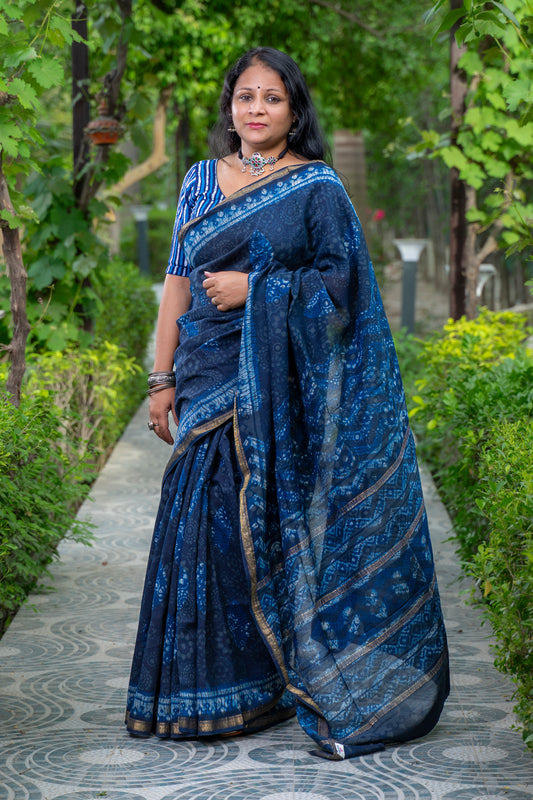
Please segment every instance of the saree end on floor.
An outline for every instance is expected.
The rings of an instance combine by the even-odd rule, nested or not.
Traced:
[[[243,320],[235,419],[239,465],[244,477],[241,492],[241,532],[255,620],[280,674],[297,700],[298,719],[303,728],[331,757],[338,757],[337,744],[347,757],[394,742],[425,736],[437,722],[449,689],[447,646],[417,460],[395,350],[360,224],[335,172],[322,165],[306,166],[259,195],[256,208],[252,191],[249,291]],[[282,236],[290,228],[292,253]],[[281,231],[274,223],[274,214],[285,221]]]

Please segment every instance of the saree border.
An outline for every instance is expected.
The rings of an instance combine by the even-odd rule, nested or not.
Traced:
[[[308,694],[292,684],[281,648],[267,621],[259,601],[257,592],[258,586],[256,561],[246,503],[245,495],[250,479],[251,473],[244,452],[238,424],[237,410],[235,405],[234,414],[234,433],[237,457],[240,468],[243,475],[243,483],[239,494],[240,506],[240,527],[243,550],[250,578],[250,597],[252,612],[261,633],[268,646],[275,664],[286,685],[286,689],[312,709],[320,718],[324,718],[320,708]]]
[[[190,220],[182,226],[178,233],[178,239],[181,244],[185,235],[192,225],[203,220],[216,213],[225,205],[243,197],[256,189],[269,184],[274,180],[278,180],[297,170],[309,167],[311,165],[321,164],[328,166],[323,160],[315,159],[299,164],[290,165],[274,171],[245,186],[229,195],[210,209],[199,216]]]
[[[194,441],[201,436],[212,431],[232,418],[234,413],[232,409],[223,413],[203,424],[191,429],[185,436],[183,440],[177,444],[172,455],[169,460],[164,471],[163,481],[167,477],[168,473],[183,454]]]
[[[135,718],[127,711],[125,721],[129,732],[133,734],[154,734],[159,737],[164,738],[174,737],[195,738],[199,736],[215,736],[237,728],[241,728],[243,733],[252,732],[282,721],[294,716],[295,711],[294,707],[273,710],[282,697],[285,689],[272,700],[267,703],[252,710],[210,720],[186,717],[180,717],[176,720],[163,722],[150,720],[140,720]],[[192,733],[191,726],[192,721],[196,721],[196,730]]]
[[[243,550],[250,578],[251,609],[258,627],[285,682],[288,691],[317,714],[317,732],[323,743],[334,743],[327,720],[317,704],[307,693],[292,684],[281,648],[266,618],[258,598],[258,587],[256,561],[246,503],[245,493],[251,477],[251,473],[245,456],[239,429],[236,404],[234,414],[234,434],[238,462],[243,475],[243,482],[240,494],[240,527]],[[428,683],[441,669],[448,655],[444,651],[428,673],[421,673],[420,678],[376,712],[347,737],[341,740],[346,743],[352,743],[369,730],[382,718]],[[398,630],[434,596],[436,587],[436,575],[433,571],[433,577],[427,589],[398,621],[388,630],[382,632],[363,647],[343,659],[334,658],[336,668],[340,671],[379,646]],[[422,503],[411,526],[416,527],[422,516],[425,507]],[[319,686],[326,684],[331,677],[331,669],[319,682]]]
[[[375,712],[370,719],[346,739],[347,743],[369,730],[387,714],[432,680],[435,676],[442,668],[446,662],[448,657],[447,651],[444,650],[435,664],[428,673],[423,673],[419,681],[409,687],[403,692],[390,701],[388,705]]]

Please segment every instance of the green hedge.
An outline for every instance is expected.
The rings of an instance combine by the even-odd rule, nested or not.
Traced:
[[[528,329],[524,318],[518,314],[483,311],[475,321],[448,322],[441,334],[436,334],[420,345],[418,360],[412,357],[417,346],[398,340],[399,359],[405,352],[408,395],[412,424],[417,437],[419,455],[430,467],[444,502],[451,513],[458,542],[458,550],[465,569],[473,578],[496,637],[496,666],[511,676],[516,685],[517,713],[521,721],[525,740],[533,747],[533,613],[531,603],[533,584],[533,351],[527,347]]]
[[[140,276],[136,266],[112,260],[93,282],[98,311],[93,344],[88,348],[28,353],[26,374],[19,408],[13,407],[6,393],[7,364],[0,364],[0,635],[28,593],[35,587],[50,561],[56,557],[57,545],[64,536],[87,542],[91,528],[75,519],[75,514],[88,491],[92,481],[142,399],[145,387],[144,358],[156,317],[157,303],[149,281]]]
[[[486,612],[496,637],[495,656],[496,667],[516,679],[516,711],[524,727],[524,739],[533,748],[533,466],[533,422],[529,419],[497,425],[492,432],[490,441],[483,448],[480,460],[480,483],[477,504],[489,523],[488,538],[479,547],[473,558],[470,571],[478,583],[486,601]]]
[[[0,633],[4,630],[16,611],[54,556],[57,545],[64,536],[81,541],[88,541],[89,527],[73,519],[74,512],[88,492],[88,478],[82,462],[68,460],[61,447],[64,435],[62,412],[51,403],[46,393],[38,393],[22,398],[19,408],[13,407],[5,391],[5,370],[3,370],[4,381],[0,381]]]
[[[64,416],[63,434],[58,444],[69,461],[74,463],[81,458],[87,464],[99,468],[104,464],[110,450],[123,431],[132,414],[139,405],[145,381],[141,365],[117,345],[109,342],[103,343],[83,351],[72,350],[44,353],[28,359],[25,387],[25,392],[30,396],[39,393]]]
[[[95,321],[95,337],[97,341],[106,341],[117,345],[140,364],[144,362],[148,343],[153,330],[157,312],[157,302],[150,280],[140,274],[137,265],[114,258],[109,263],[107,267],[96,275],[93,281],[93,287],[98,299],[98,311]]]

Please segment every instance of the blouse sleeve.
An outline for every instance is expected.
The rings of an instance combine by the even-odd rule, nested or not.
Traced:
[[[166,273],[176,275],[188,277],[189,273],[189,266],[186,261],[184,253],[178,240],[178,234],[181,228],[191,219],[196,200],[196,193],[198,170],[198,164],[194,164],[187,173],[184,179],[178,200],[177,209],[173,231],[169,258]]]

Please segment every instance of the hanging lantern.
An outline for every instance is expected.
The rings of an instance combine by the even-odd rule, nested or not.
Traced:
[[[99,114],[98,118],[90,122],[86,128],[85,131],[93,144],[98,145],[116,144],[123,132],[123,127],[116,119],[108,115],[108,107],[105,100],[100,103],[98,110]]]

